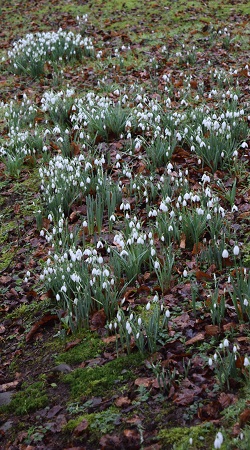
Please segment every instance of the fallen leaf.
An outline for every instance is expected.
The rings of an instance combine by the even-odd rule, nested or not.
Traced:
[[[116,402],[114,402],[117,407],[126,407],[131,404],[131,400],[127,397],[126,396],[124,397],[119,397],[114,401]]]
[[[240,415],[240,423],[239,421],[240,427],[243,427],[245,424],[250,423],[250,409],[245,409]]]
[[[198,333],[192,338],[185,342],[186,345],[191,345],[197,342],[204,340],[204,336],[205,337],[203,332],[199,332],[201,333]]]
[[[208,281],[212,279],[212,276],[206,272],[204,272],[199,270],[195,272],[196,279],[199,281]]]
[[[60,412],[63,407],[60,405],[56,405],[53,407],[48,411],[47,418],[50,418],[48,419],[52,418]]]
[[[224,409],[231,405],[232,404],[236,403],[237,399],[238,399],[236,395],[228,393],[222,392],[219,396],[218,400],[223,409]]]
[[[34,336],[34,335],[39,329],[41,327],[49,322],[53,321],[57,321],[59,320],[57,315],[46,314],[46,315],[42,317],[39,321],[34,324],[29,332],[26,336],[26,342],[29,342]]]
[[[114,334],[113,336],[103,337],[102,340],[103,342],[108,344],[111,343],[116,342],[116,340],[118,336],[116,337]]]
[[[189,405],[193,402],[195,394],[194,393],[192,390],[186,390],[183,392],[176,392],[173,398],[173,402],[178,405],[185,406]]]
[[[94,331],[101,328],[105,328],[104,327],[106,323],[106,317],[105,313],[103,309],[100,310],[95,312],[92,317],[91,320],[90,330]]]
[[[216,325],[206,325],[205,327],[205,331],[206,335],[210,336],[214,336],[218,334],[219,331],[219,327]]]
[[[121,439],[120,437],[116,435],[111,435],[107,434],[103,436],[102,436],[99,442],[99,443],[101,450],[120,450],[122,447],[121,443]]]
[[[151,386],[153,380],[151,379],[153,378],[142,377],[141,378],[137,378],[134,382],[135,385],[138,386],[142,386],[147,387]]]
[[[65,352],[66,352],[72,348],[73,348],[81,342],[81,339],[77,338],[79,339],[74,340],[76,341],[68,342],[65,347]]]
[[[87,430],[89,426],[89,424],[87,420],[85,419],[83,419],[77,426],[74,430],[74,434],[75,436],[79,436],[85,433]]]
[[[4,392],[11,388],[15,388],[18,385],[19,381],[14,381],[12,382],[11,382],[0,385],[0,392]]]

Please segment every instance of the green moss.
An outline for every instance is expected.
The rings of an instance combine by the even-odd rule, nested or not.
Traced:
[[[82,333],[75,336],[76,337],[81,338],[81,342],[77,345],[68,351],[60,354],[56,358],[56,364],[65,363],[70,365],[73,364],[78,364],[89,359],[97,357],[102,352],[106,345],[102,342],[96,333],[92,333],[88,331],[84,331],[84,335],[82,337]]]
[[[51,305],[51,301],[50,299],[46,299],[38,302],[36,301],[33,302],[28,304],[22,304],[9,314],[7,314],[6,319],[14,319],[21,318],[27,320],[32,319],[30,320],[34,320],[34,314],[38,313],[39,312],[48,310]]]
[[[0,245],[1,245],[7,241],[8,241],[8,237],[9,233],[15,229],[16,229],[16,224],[14,221],[11,221],[7,222],[3,222],[1,223],[0,232]]]
[[[176,427],[168,429],[162,429],[158,434],[158,438],[165,447],[164,448],[179,450],[183,450],[189,448],[190,444],[190,439],[192,439],[192,448],[199,449],[208,448],[212,448],[216,431],[213,425],[209,423],[203,424],[188,428],[180,427]]]
[[[120,357],[108,363],[103,366],[89,367],[83,369],[79,368],[70,374],[64,377],[64,381],[70,384],[72,397],[75,399],[79,398],[84,395],[87,396],[93,396],[98,395],[105,396],[106,394],[121,385],[136,378],[135,369],[139,366],[143,359],[139,354],[134,354]]]
[[[64,432],[71,433],[83,420],[87,420],[88,424],[89,424],[88,428],[91,433],[91,437],[99,438],[103,434],[110,433],[115,427],[115,422],[119,419],[120,415],[119,416],[119,411],[116,407],[112,406],[111,407],[101,412],[82,415],[75,419],[71,419],[64,428]]]
[[[28,413],[45,407],[48,403],[48,398],[44,386],[44,382],[36,382],[21,391],[15,394],[9,405],[3,409],[8,411],[13,412],[18,415],[23,415]]]
[[[8,247],[2,247],[1,249],[0,266],[0,272],[4,271],[7,267],[9,267],[13,258],[14,253],[12,249],[10,251]]]

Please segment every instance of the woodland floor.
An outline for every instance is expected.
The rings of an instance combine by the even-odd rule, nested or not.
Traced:
[[[125,305],[132,311],[146,304],[156,291],[171,312],[167,333],[163,332],[157,342],[157,351],[140,355],[133,345],[130,354],[120,347],[118,358],[115,337],[108,333],[106,317],[102,309],[91,313],[89,330],[81,329],[73,334],[62,323],[65,312],[55,301],[55,294],[39,280],[48,255],[49,245],[40,233],[36,211],[42,210],[42,226],[48,230],[50,226],[40,190],[39,166],[41,158],[26,158],[19,172],[9,173],[4,156],[0,159],[0,335],[1,354],[0,377],[0,447],[5,450],[108,449],[154,450],[175,449],[213,449],[216,433],[220,430],[225,438],[221,449],[248,449],[250,440],[250,388],[249,371],[243,365],[244,356],[250,356],[249,315],[237,315],[228,294],[226,314],[220,319],[212,320],[208,294],[214,287],[214,272],[219,282],[219,298],[224,295],[229,275],[238,267],[245,268],[249,281],[250,251],[250,178],[249,174],[250,142],[248,133],[247,146],[239,149],[239,162],[234,171],[229,167],[212,171],[204,164],[202,168],[187,146],[176,146],[171,159],[176,171],[188,169],[190,186],[196,192],[203,173],[208,174],[226,212],[232,234],[227,237],[227,247],[239,244],[241,257],[237,261],[231,256],[219,264],[202,262],[196,263],[203,244],[189,246],[185,235],[173,246],[176,256],[172,277],[166,290],[159,287],[155,273],[144,270],[124,291]],[[196,106],[195,95],[205,95],[213,89],[234,89],[239,91],[240,104],[244,110],[244,122],[250,124],[250,28],[250,7],[248,1],[129,1],[2,0],[0,7],[0,58],[6,57],[0,68],[0,102],[7,103],[13,99],[20,104],[26,94],[40,108],[40,101],[46,91],[73,88],[78,97],[90,91],[116,99],[115,89],[141,85],[151,99],[160,99],[165,89],[164,74],[171,74],[172,103],[175,111],[186,109],[180,101],[187,77],[191,75],[189,104]],[[37,79],[24,75],[15,75],[9,69],[7,53],[13,43],[29,32],[67,30],[80,31],[77,15],[89,14],[84,33],[93,39],[95,51],[102,50],[101,59],[87,58],[62,66],[63,73],[56,76],[48,64],[44,75]],[[230,374],[221,385],[207,361],[225,338],[240,348],[235,375]],[[125,152],[124,161],[130,164],[130,160],[124,149],[124,140],[110,136],[106,143],[100,139],[95,142],[103,152],[109,152],[112,164],[117,152]],[[69,212],[69,230],[81,223],[87,204],[72,203]],[[147,224],[146,204],[141,199],[139,207],[132,195],[129,204],[143,224]],[[221,86],[218,80],[211,81],[208,67],[229,73],[232,79]],[[105,210],[100,239],[111,244],[113,239]],[[9,139],[4,111],[0,109],[0,140],[2,146]],[[126,62],[115,63],[115,49],[123,46],[131,48],[130,53],[122,56]],[[149,169],[135,157],[133,174],[149,175]],[[218,31],[226,28],[231,38],[225,41]],[[40,112],[36,122],[45,127],[45,116]],[[198,289],[196,299],[192,299],[192,284],[194,280]],[[156,170],[159,179],[165,169],[164,165]],[[232,192],[235,179],[236,189],[234,198],[226,194]],[[91,246],[96,238],[86,236],[86,240]],[[193,277],[182,277],[186,267]],[[23,282],[28,270],[31,274],[28,283]],[[186,53],[195,46],[193,59]],[[51,154],[59,149],[51,142]],[[160,383],[160,374],[164,375],[165,385]],[[184,55],[183,60],[175,54],[181,51]],[[232,204],[237,205],[237,212],[232,212]],[[247,293],[250,303],[250,280]],[[214,99],[207,99],[210,106]],[[112,178],[117,181],[115,171]]]

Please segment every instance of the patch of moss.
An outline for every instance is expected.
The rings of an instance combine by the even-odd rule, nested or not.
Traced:
[[[3,222],[1,223],[0,232],[0,245],[1,245],[7,241],[8,241],[8,236],[10,232],[16,228],[16,224],[14,221],[10,221],[8,222]]]
[[[14,254],[13,249],[9,250],[8,248],[4,247],[1,249],[0,266],[0,272],[4,271],[4,270],[10,266]]]
[[[162,429],[158,434],[158,438],[165,448],[179,450],[183,450],[189,448],[191,441],[192,443],[192,448],[199,449],[212,448],[216,432],[216,430],[211,423],[207,423],[199,425],[188,428],[186,427],[175,427],[167,429]]]
[[[85,331],[83,337],[81,334],[75,336],[81,338],[81,343],[80,343],[68,351],[60,354],[56,358],[56,363],[58,364],[65,363],[71,365],[78,364],[89,359],[97,357],[102,352],[105,347],[105,345],[100,339],[96,333],[92,333],[89,331]]]
[[[64,428],[64,432],[71,433],[83,420],[87,420],[88,424],[88,428],[91,433],[92,440],[94,436],[98,440],[102,434],[110,433],[115,427],[118,420],[119,420],[120,416],[118,408],[111,406],[111,407],[101,412],[94,413],[82,415],[74,419],[71,419]]]
[[[120,357],[108,363],[103,366],[89,367],[83,369],[79,368],[64,377],[64,381],[71,385],[71,394],[74,399],[77,399],[84,395],[87,396],[105,396],[109,390],[109,392],[121,385],[136,378],[135,369],[143,361],[143,357],[138,354],[131,354],[131,355]]]
[[[8,411],[13,412],[18,415],[24,415],[30,412],[35,411],[41,408],[44,408],[48,403],[48,399],[45,388],[43,382],[36,382],[26,387],[24,390],[23,390],[15,394],[8,406],[4,408]]]
[[[34,320],[34,314],[38,313],[39,312],[48,310],[51,305],[51,301],[50,299],[46,299],[38,302],[36,301],[33,302],[28,304],[22,304],[13,311],[11,313],[7,314],[6,319],[14,319],[21,318],[27,320],[32,319],[30,320]]]

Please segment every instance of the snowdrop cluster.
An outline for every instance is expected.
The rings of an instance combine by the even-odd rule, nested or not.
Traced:
[[[80,34],[75,34],[71,31],[65,31],[60,29],[56,32],[38,32],[34,34],[30,33],[23,38],[13,43],[13,48],[8,53],[8,55],[10,62],[13,66],[14,70],[18,72],[29,71],[29,63],[35,65],[41,65],[48,61],[62,61],[63,59],[68,60],[79,55],[82,49],[89,55],[94,50],[91,38],[87,37],[83,38]]]
[[[108,329],[116,334],[117,341],[121,344],[122,349],[126,349],[129,354],[133,343],[136,345],[141,354],[143,354],[148,351],[152,352],[156,351],[159,334],[164,328],[167,328],[170,315],[169,309],[160,303],[157,293],[141,310],[140,313],[128,311],[125,313],[123,309],[119,307],[115,318],[108,325]]]
[[[75,93],[74,89],[67,88],[66,91],[52,92],[54,91],[46,91],[41,99],[42,111],[46,112],[48,111],[55,110],[56,113],[59,107],[67,102],[67,100],[73,97]]]

